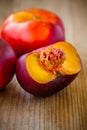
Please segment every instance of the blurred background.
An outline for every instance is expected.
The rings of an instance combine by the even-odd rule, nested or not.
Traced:
[[[63,22],[65,27],[65,30],[66,40],[74,45],[78,51],[82,61],[82,68],[81,72],[74,82],[66,88],[59,92],[58,93],[46,98],[41,98],[35,97],[27,93],[22,89],[20,87],[15,77],[13,80],[10,84],[6,91],[0,93],[0,130],[87,130],[87,80],[86,82],[87,76],[87,0],[0,0],[0,25],[1,25],[5,18],[12,13],[17,11],[26,9],[31,8],[41,8],[49,10],[59,15]]]

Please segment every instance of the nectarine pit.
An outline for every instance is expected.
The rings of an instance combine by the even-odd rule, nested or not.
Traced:
[[[45,70],[50,71],[55,74],[57,75],[58,73],[58,71],[61,66],[65,60],[66,56],[64,52],[62,52],[64,51],[58,48],[51,48],[53,47],[40,51],[39,56],[39,62],[42,67],[44,67]]]

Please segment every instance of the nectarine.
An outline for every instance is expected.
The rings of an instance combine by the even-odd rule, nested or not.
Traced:
[[[19,56],[27,52],[29,52],[41,47],[46,46],[58,41],[64,41],[65,39],[64,31],[64,27],[62,22],[60,18],[55,14],[49,11],[41,9],[30,9],[28,10],[20,11],[12,14],[9,16],[7,18],[2,24],[1,37],[10,44],[15,51],[17,55],[18,56]]]
[[[41,48],[26,54],[20,57],[17,62],[16,69],[16,74],[18,81],[23,88],[27,91],[35,95],[40,96],[47,96],[55,92],[56,92],[65,87],[75,78],[80,71],[81,67],[81,63],[80,58],[76,50],[70,43],[66,42],[58,42],[56,43],[46,47],[43,47]]]
[[[6,87],[6,86],[11,80],[14,74],[15,70],[16,61],[17,59],[15,53],[12,48],[8,45],[7,44],[4,40],[3,42],[0,38],[0,90],[1,90]]]

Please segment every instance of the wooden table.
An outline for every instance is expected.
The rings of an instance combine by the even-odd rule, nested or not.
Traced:
[[[86,81],[87,73],[87,1],[83,0],[30,0],[1,0],[0,3],[0,23],[3,23],[2,22],[6,16],[15,11],[22,10],[22,9],[34,7],[48,9],[59,15],[64,23],[65,26],[66,40],[72,43],[77,49],[82,61],[82,68],[81,72],[78,76],[69,86],[57,93],[49,97],[43,98],[39,98],[29,94],[22,89],[18,83],[15,76],[14,77],[12,81],[4,91],[0,92],[0,130],[87,130],[87,79]]]

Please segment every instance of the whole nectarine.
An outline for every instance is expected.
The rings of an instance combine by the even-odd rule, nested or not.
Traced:
[[[19,56],[27,52],[29,52],[41,47],[46,46],[58,41],[63,41],[65,40],[64,31],[64,27],[62,22],[60,18],[55,14],[49,11],[41,9],[30,9],[28,10],[20,11],[12,14],[9,16],[7,18],[2,24],[1,37],[10,44],[15,51],[18,56]]]
[[[14,74],[15,70],[16,61],[17,59],[15,53],[12,48],[8,45],[7,44],[4,40],[3,42],[0,38],[0,90],[1,90],[6,87],[6,86],[11,80]]]
[[[81,67],[81,63],[80,58],[76,50],[70,43],[66,42],[58,42],[56,43],[46,47],[43,47],[41,48],[26,54],[20,57],[17,62],[16,69],[16,74],[18,81],[23,88],[27,91],[35,95],[44,96],[46,96],[58,91],[63,88],[67,86],[77,75],[80,71]]]

